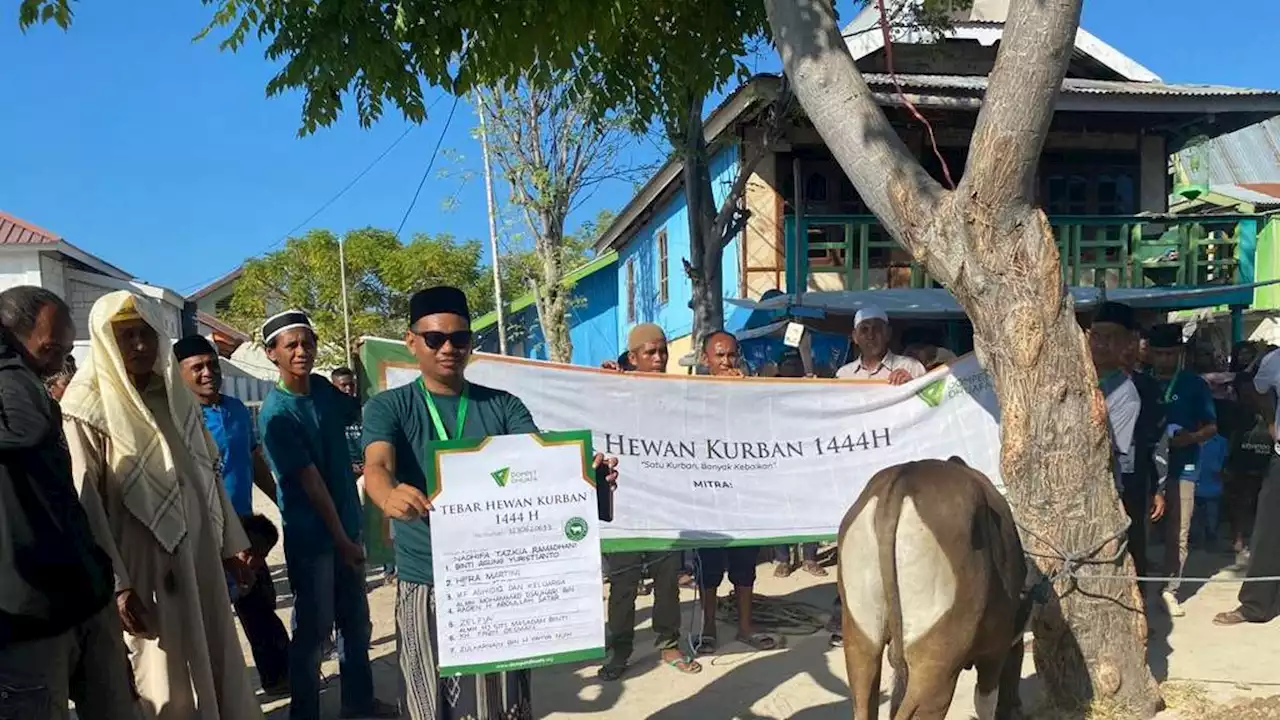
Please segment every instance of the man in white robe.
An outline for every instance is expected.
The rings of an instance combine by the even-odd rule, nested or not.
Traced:
[[[65,430],[76,484],[100,545],[111,556],[115,572],[116,600],[144,717],[156,720],[252,720],[262,717],[237,636],[227,590],[229,573],[239,583],[253,582],[243,559],[248,542],[219,477],[218,453],[201,420],[196,401],[179,378],[166,345],[162,352],[160,309],[151,301],[120,290],[101,297],[89,312],[90,356],[68,387],[62,402]]]

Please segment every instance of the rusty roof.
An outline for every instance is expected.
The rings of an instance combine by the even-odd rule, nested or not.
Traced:
[[[1247,97],[1251,96],[1280,98],[1280,90],[1260,89],[1198,84],[1170,84],[1158,82],[1145,82],[1064,78],[1061,91],[1066,94],[1131,95],[1221,97]],[[896,77],[903,87],[943,90],[985,91],[988,84],[988,76],[926,74],[900,74]],[[892,78],[886,73],[863,73],[866,82],[873,86],[892,86]]]
[[[0,245],[53,245],[62,242],[62,238],[47,230],[0,210]]]

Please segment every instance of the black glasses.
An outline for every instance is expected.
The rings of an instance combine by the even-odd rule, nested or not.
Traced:
[[[473,339],[473,334],[471,330],[461,330],[447,333],[437,331],[411,332],[421,338],[425,345],[432,350],[438,350],[444,346],[447,341],[456,349],[466,349],[471,346]]]

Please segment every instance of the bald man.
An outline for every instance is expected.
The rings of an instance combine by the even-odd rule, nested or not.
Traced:
[[[612,553],[607,558],[611,577],[607,612],[612,651],[610,658],[598,673],[602,680],[617,681],[623,676],[634,647],[635,623],[635,604],[644,568],[648,568],[654,580],[654,599],[652,625],[663,663],[684,674],[695,674],[701,671],[701,665],[683,651],[680,644],[680,627],[681,619],[678,577],[681,567],[681,553],[677,551]],[[665,373],[669,352],[666,335],[658,325],[642,324],[633,328],[628,337],[627,359],[637,373]]]

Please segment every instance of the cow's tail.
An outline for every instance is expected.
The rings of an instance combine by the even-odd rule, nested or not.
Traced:
[[[889,485],[889,490],[885,495],[885,502],[880,504],[876,524],[879,538],[879,562],[884,590],[886,594],[889,637],[889,660],[894,673],[894,688],[891,717],[895,716],[907,684],[907,668],[905,657],[903,616],[896,561],[896,535],[905,494],[905,486],[900,477]]]

